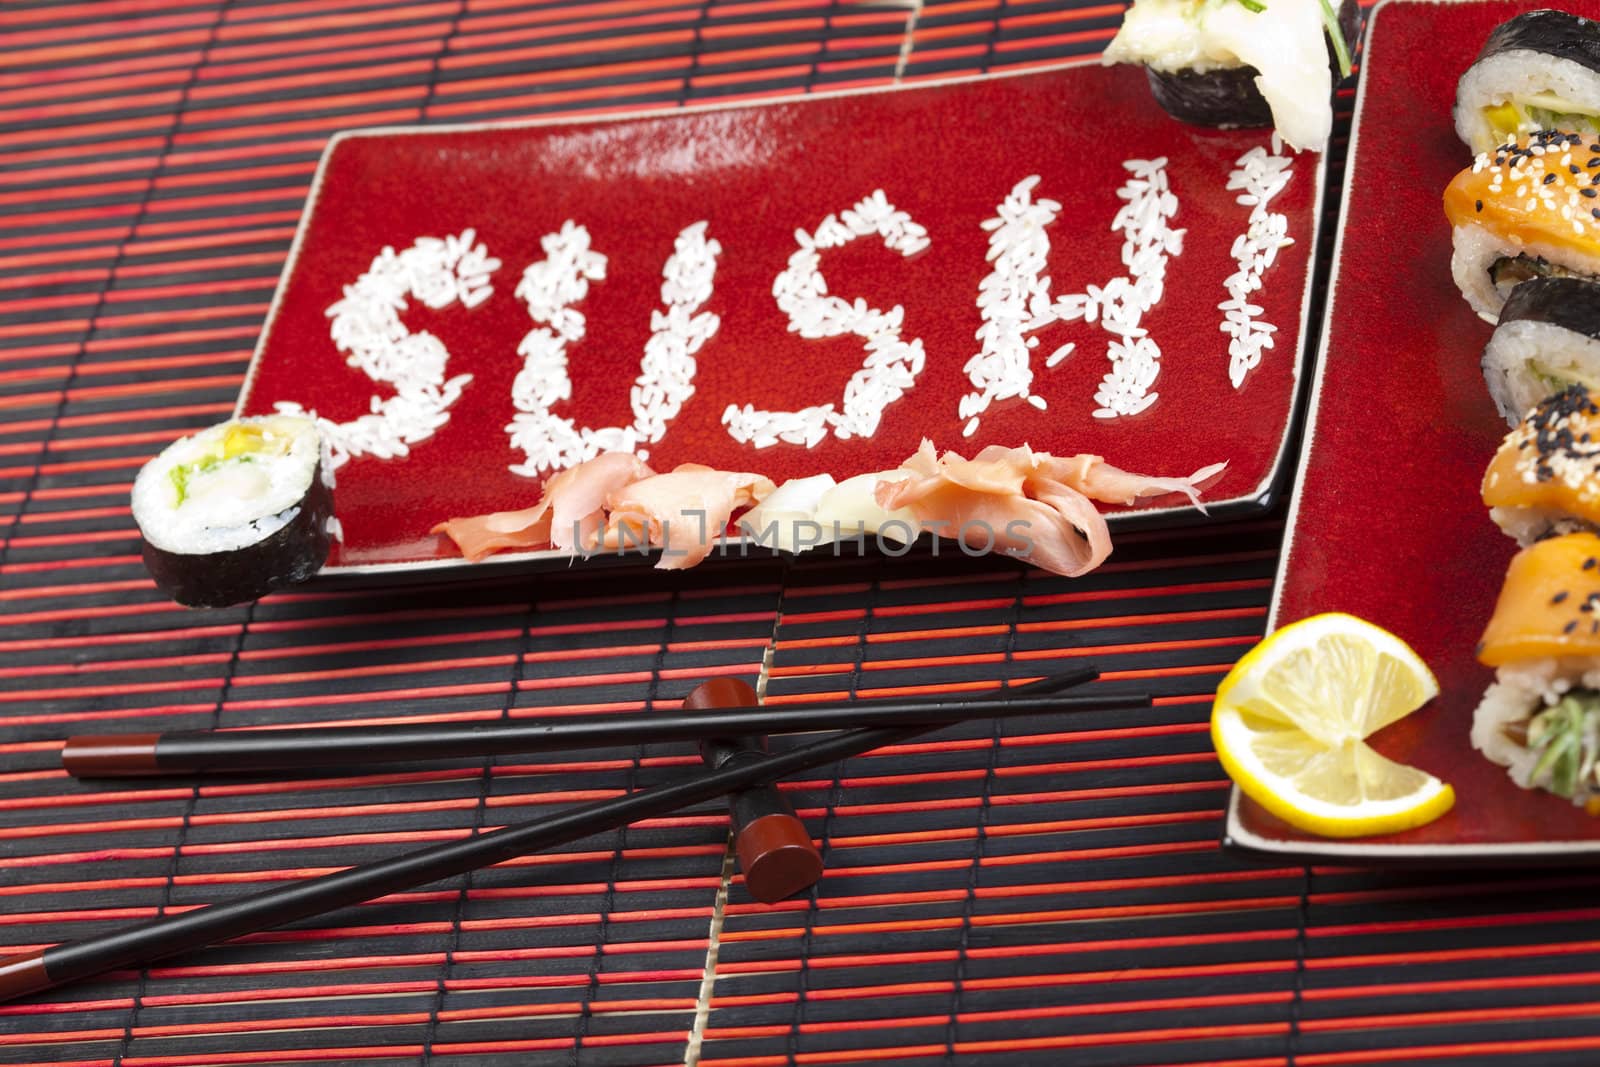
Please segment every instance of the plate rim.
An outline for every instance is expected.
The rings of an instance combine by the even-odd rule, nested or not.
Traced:
[[[249,400],[290,281],[297,268],[333,155],[345,141],[628,122],[853,97],[919,91],[1012,78],[1045,75],[1087,66],[1109,66],[1097,55],[1010,69],[906,81],[899,78],[880,84],[814,92],[777,93],[760,97],[593,114],[562,114],[494,121],[361,127],[334,131],[324,145],[269,305],[239,387],[230,418],[240,418]],[[1304,238],[1309,256],[1299,298],[1300,314],[1286,414],[1279,430],[1275,454],[1257,486],[1226,499],[1107,514],[1107,522],[1117,530],[1213,523],[1263,514],[1276,504],[1290,473],[1290,448],[1314,398],[1307,398],[1307,342],[1316,277],[1316,251],[1323,235],[1329,152],[1317,153],[1313,173],[1310,233]],[[490,562],[534,566],[575,563],[582,556],[555,548],[502,552],[474,564],[460,557],[322,566],[317,578],[355,578],[481,570]],[[745,546],[747,537],[728,537],[729,547]]]

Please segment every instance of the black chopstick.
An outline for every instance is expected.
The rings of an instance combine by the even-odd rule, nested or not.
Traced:
[[[282,770],[586,748],[743,735],[773,735],[878,726],[936,725],[1005,713],[1050,712],[1142,706],[1143,698],[1049,695],[1095,679],[1098,672],[1086,668],[1047,677],[1002,691],[1005,695],[981,698],[832,702],[775,709],[765,705],[624,715],[576,715],[525,721],[172,732],[160,734],[82,735],[69,738],[62,751],[63,765],[71,775],[87,778]]]
[[[911,726],[851,730],[811,742],[783,754],[736,756],[721,767],[684,781],[570,809],[536,822],[514,824],[460,841],[290,884],[239,899],[153,920],[129,928],[0,960],[0,1001],[122,967],[141,965],[192,949],[268,929],[566,843],[713,798],[905,739],[938,724]],[[1024,701],[1002,702],[998,715],[1021,713]]]

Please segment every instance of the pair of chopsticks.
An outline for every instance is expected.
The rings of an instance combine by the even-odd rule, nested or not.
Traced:
[[[134,774],[192,771],[294,769],[316,766],[583,747],[756,733],[773,734],[845,729],[781,754],[739,757],[695,778],[569,809],[539,820],[510,825],[455,842],[301,881],[235,900],[156,919],[121,930],[0,960],[0,1001],[123,967],[141,965],[186,951],[282,925],[574,841],[891,744],[942,725],[975,717],[1000,718],[1032,713],[1149,706],[1149,696],[1076,697],[1053,695],[1097,678],[1098,671],[1083,669],[1016,687],[1002,698],[816,705],[777,712],[761,707],[724,708],[647,716],[577,717],[549,722],[441,728],[412,726],[205,732],[72,738],[63,753],[73,774],[114,776],[119,766]]]

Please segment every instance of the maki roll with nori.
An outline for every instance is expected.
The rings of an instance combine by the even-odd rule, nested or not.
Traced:
[[[1332,94],[1334,81],[1350,73],[1350,53],[1359,31],[1359,9],[1355,0],[1345,0],[1335,11],[1336,0],[1135,0],[1104,56],[1104,62],[1144,64],[1156,100],[1174,117],[1193,124],[1229,127],[1273,126],[1285,142],[1300,150],[1324,150],[1332,129]]]
[[[1514,426],[1543,398],[1575,384],[1600,393],[1600,283],[1578,278],[1550,277],[1532,279],[1515,286],[1500,312],[1497,325],[1482,357],[1482,368],[1491,395],[1501,416]],[[1595,426],[1596,438],[1600,441],[1600,426]]]
[[[1444,210],[1452,226],[1452,274],[1466,301],[1486,321],[1497,322],[1506,300],[1520,284],[1541,276],[1600,279],[1600,143],[1570,132],[1544,131],[1481,155],[1451,181],[1444,194]]]
[[[1542,129],[1575,132],[1593,143],[1600,132],[1600,23],[1561,11],[1537,10],[1516,16],[1492,31],[1477,59],[1459,81],[1454,112],[1456,132],[1474,152],[1491,151],[1495,146]]]
[[[289,415],[232,420],[175,442],[142,468],[132,490],[132,511],[142,536],[144,561],[158,588],[178,602],[191,607],[219,607],[252,600],[274,589],[310,578],[320,569],[328,554],[333,513],[331,485],[314,422]]]

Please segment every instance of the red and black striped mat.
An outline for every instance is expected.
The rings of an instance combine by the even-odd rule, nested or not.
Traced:
[[[569,707],[622,711],[673,703],[707,676],[756,677],[770,648],[770,700],[973,691],[1090,661],[1105,671],[1099,692],[1151,691],[1152,710],[956,727],[786,784],[824,851],[829,873],[806,897],[772,907],[754,904],[733,872],[724,809],[709,806],[203,952],[0,1006],[0,1062],[66,1064],[459,1063],[784,1065],[875,1062],[1076,1065],[1592,1064],[1600,1060],[1600,877],[1583,872],[1398,872],[1258,866],[1217,849],[1226,785],[1205,733],[1212,689],[1263,629],[1282,517],[1123,537],[1109,566],[1077,582],[947,554],[724,562],[682,575],[576,569],[527,578],[309,589],[217,612],[177,609],[147,581],[127,503],[131,476],[162,445],[229,413],[326,137],[340,128],[657,107],[1008,68],[1098,52],[1121,19],[1121,4],[955,0],[948,2],[395,0],[129,0],[55,4],[10,0],[0,7],[0,904],[0,952],[50,945],[693,772],[698,760],[682,745],[397,767],[366,775],[83,786],[60,773],[56,753],[66,734],[267,723],[483,720]]]

